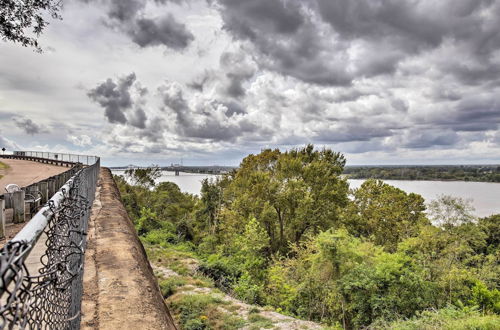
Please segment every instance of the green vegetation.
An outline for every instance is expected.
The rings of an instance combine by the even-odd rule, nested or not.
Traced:
[[[345,168],[344,173],[351,179],[366,179],[371,178],[385,180],[419,180],[468,181],[491,182],[500,182],[500,165],[461,165],[459,166],[369,166],[353,166]]]
[[[272,325],[263,315],[230,318],[228,313],[219,314],[222,302],[211,296],[199,297],[200,288],[214,286],[236,298],[298,318],[319,322],[335,328],[458,329],[491,329],[500,327],[500,215],[475,220],[462,200],[445,196],[434,203],[427,213],[422,196],[410,194],[377,180],[368,180],[357,190],[349,191],[346,179],[342,177],[345,160],[341,154],[307,147],[286,152],[271,149],[245,158],[240,167],[216,181],[204,181],[200,198],[181,192],[174,183],[165,182],[153,187],[128,185],[122,177],[117,179],[124,202],[146,247],[150,260],[176,272],[175,276],[160,281],[161,288],[183,329],[234,329],[253,322],[256,329]],[[195,290],[190,295],[175,293],[181,290]],[[193,265],[199,277],[192,278]],[[200,282],[195,286],[189,286],[194,281]]]
[[[0,170],[8,169],[9,167],[7,164],[0,162]],[[0,173],[0,179],[3,177],[2,173],[1,175]]]

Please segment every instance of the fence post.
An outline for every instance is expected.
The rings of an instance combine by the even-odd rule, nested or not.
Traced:
[[[12,193],[6,193],[3,195],[4,203],[5,203],[4,206],[6,209],[11,209],[12,207]]]
[[[36,200],[38,196],[39,189],[39,185],[37,184],[32,184],[32,185],[27,188],[29,189],[27,189],[30,194],[32,194],[33,198]],[[34,208],[36,211],[39,208],[41,201],[35,201],[33,207],[30,204],[30,219],[34,214],[31,213],[31,210]]]
[[[21,223],[25,222],[25,193],[23,190],[15,192],[12,195],[13,219],[13,223]]]
[[[49,198],[53,196],[55,194],[56,190],[55,185],[56,187],[56,179],[53,177],[52,177],[48,179],[48,194]]]
[[[50,197],[49,198],[48,187],[48,182],[46,181],[42,181],[38,183],[39,190],[41,194],[42,197],[41,202],[42,204],[46,204]]]
[[[5,202],[3,198],[5,197],[1,196],[0,197],[0,239],[5,237],[6,234],[5,229],[6,216],[5,215]]]

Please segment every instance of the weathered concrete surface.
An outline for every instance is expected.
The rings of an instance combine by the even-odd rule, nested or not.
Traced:
[[[6,169],[0,169],[0,175],[4,175],[0,180],[0,194],[5,193],[5,186],[12,183],[22,187],[27,186],[33,183],[38,182],[60,173],[67,171],[68,167],[57,166],[31,161],[12,159],[7,159],[1,158],[0,161],[10,167]]]
[[[82,303],[82,329],[107,329],[111,330],[122,329],[176,329],[173,321],[161,295],[143,247],[138,238],[132,223],[121,201],[120,195],[109,169],[103,168],[100,174],[96,197],[92,210],[85,261],[84,282],[84,297]]]

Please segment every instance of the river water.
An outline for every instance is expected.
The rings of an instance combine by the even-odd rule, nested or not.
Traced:
[[[385,180],[385,182],[401,189],[409,193],[412,192],[422,195],[427,203],[441,195],[449,195],[472,200],[472,204],[475,208],[475,215],[480,217],[487,216],[494,214],[500,214],[500,183],[467,182],[457,181],[416,181],[394,180]],[[175,176],[174,172],[164,171],[158,182],[169,181],[177,184],[183,192],[194,194],[200,194],[201,182],[204,178],[215,179],[216,175],[185,173],[181,172],[179,176]],[[349,180],[350,188],[358,188],[365,181],[363,180]],[[124,171],[113,171],[113,174],[123,175]]]

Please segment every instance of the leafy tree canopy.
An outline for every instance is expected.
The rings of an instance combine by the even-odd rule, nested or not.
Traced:
[[[0,0],[0,38],[5,41],[10,41],[15,43],[19,43],[23,46],[28,47],[34,47],[36,50],[41,51],[37,38],[48,24],[45,15],[49,15],[56,20],[61,18],[59,13],[62,7],[62,2],[59,0]]]

